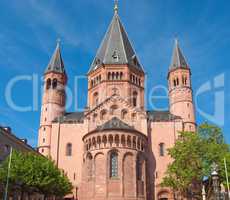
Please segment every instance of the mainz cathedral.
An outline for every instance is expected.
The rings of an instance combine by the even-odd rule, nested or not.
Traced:
[[[88,200],[170,200],[174,199],[172,191],[168,188],[162,188],[161,183],[168,165],[172,160],[167,153],[167,149],[173,146],[178,137],[180,131],[196,131],[195,114],[191,82],[191,70],[179,46],[179,42],[175,40],[171,63],[164,80],[168,82],[169,104],[169,110],[164,111],[150,110],[145,110],[145,68],[141,65],[118,14],[118,6],[116,2],[112,20],[90,67],[87,74],[88,82],[88,95],[86,109],[82,112],[65,112],[66,95],[65,90],[68,78],[61,53],[60,43],[58,43],[51,59],[44,73],[44,91],[41,110],[38,144],[39,153],[52,159],[56,164],[70,179],[74,187],[73,192],[66,197],[67,199]]]

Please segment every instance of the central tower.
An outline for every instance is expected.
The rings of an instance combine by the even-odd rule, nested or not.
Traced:
[[[114,11],[114,15],[110,25],[99,48],[88,73],[88,105],[89,109],[94,108],[106,99],[115,94],[119,95],[122,97],[132,105],[137,108],[144,109],[144,83],[145,75],[143,69],[133,48],[128,38],[128,36],[122,24],[118,14],[118,7],[115,3]]]

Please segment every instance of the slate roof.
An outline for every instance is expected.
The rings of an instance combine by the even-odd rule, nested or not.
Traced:
[[[116,117],[113,118],[105,123],[105,124],[102,125],[97,127],[95,131],[109,130],[113,129],[112,130],[116,129],[114,130],[130,130],[134,131],[135,130],[134,127],[131,126],[122,121]]]
[[[50,71],[60,73],[65,73],[64,63],[61,55],[60,42],[58,42],[56,48],[48,65],[46,69],[45,73],[52,72]]]
[[[178,40],[176,38],[175,43],[175,44],[173,52],[172,59],[170,67],[170,71],[171,69],[182,68],[189,68],[189,65],[188,65],[184,56],[180,48]]]
[[[128,36],[123,26],[119,17],[117,9],[115,7],[115,12],[110,25],[99,48],[89,71],[90,72],[95,70],[100,66],[104,64],[129,64],[129,65],[137,68],[142,71],[143,71],[143,69],[132,46],[130,40],[129,42]]]
[[[161,121],[163,122],[168,121],[172,121],[176,119],[181,119],[181,117],[177,116],[176,116],[172,114],[168,111],[147,111],[148,119],[151,121],[156,121],[161,122]]]
[[[83,123],[84,121],[84,112],[75,112],[71,113],[67,113],[63,116],[55,118],[53,121],[53,122],[68,123]]]

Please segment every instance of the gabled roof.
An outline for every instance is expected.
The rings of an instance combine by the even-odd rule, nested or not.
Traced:
[[[134,127],[130,126],[122,121],[116,117],[113,118],[105,123],[105,124],[102,125],[97,127],[95,131],[110,130],[112,129],[113,131],[113,129],[118,130],[133,130],[131,131],[135,130]]]
[[[103,64],[129,64],[129,65],[137,68],[142,71],[143,71],[142,67],[132,46],[128,38],[128,36],[122,24],[118,14],[118,7],[115,6],[115,12],[110,25],[98,50],[90,69],[89,72],[93,71]]]
[[[171,114],[169,111],[147,111],[148,119],[151,121],[159,122],[172,121],[176,119],[181,119],[181,117]]]
[[[175,44],[173,52],[172,59],[170,67],[170,71],[171,69],[182,68],[189,68],[189,66],[186,61],[185,57],[184,57],[182,52],[180,48],[178,40],[176,38],[175,43]]]
[[[46,73],[50,72],[65,73],[64,63],[61,55],[60,42],[58,42],[56,48],[48,65],[45,72]]]

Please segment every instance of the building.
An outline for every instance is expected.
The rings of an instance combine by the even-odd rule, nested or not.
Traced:
[[[134,200],[158,199],[162,200],[173,199],[173,193],[167,188],[162,188],[160,185],[166,169],[171,160],[167,154],[166,149],[173,146],[178,136],[178,130],[195,131],[196,127],[191,81],[191,71],[176,40],[173,54],[167,77],[169,94],[169,111],[146,111],[145,106],[145,89],[144,85],[145,79],[145,73],[118,15],[118,7],[116,3],[114,10],[114,16],[87,74],[88,78],[88,99],[87,106],[84,112],[65,113],[65,87],[67,83],[67,75],[61,53],[59,42],[44,74],[44,90],[39,132],[38,144],[39,152],[46,156],[51,156],[58,166],[65,171],[74,186],[73,194],[67,197],[83,200],[123,200],[127,199]]]
[[[0,164],[10,153],[10,149],[11,147],[16,150],[18,151],[25,152],[34,152],[38,153],[29,145],[28,145],[26,140],[24,139],[20,139],[14,135],[9,127],[0,127]]]
[[[28,145],[26,140],[24,139],[20,139],[14,135],[9,127],[1,127],[0,125],[0,164],[9,156],[12,146],[12,149],[22,152],[30,152],[39,153],[29,145]],[[3,195],[5,192],[5,185],[2,185],[4,184],[0,182],[0,198],[4,196]],[[12,195],[10,192],[9,197],[9,199],[18,199],[17,197],[21,196],[15,191],[14,191]],[[33,196],[34,200],[39,199],[41,199],[41,196],[37,194]]]

